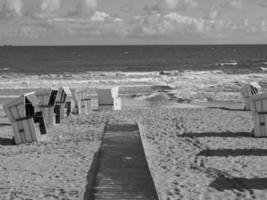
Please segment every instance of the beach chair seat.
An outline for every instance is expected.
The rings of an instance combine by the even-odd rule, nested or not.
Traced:
[[[262,94],[257,94],[250,97],[249,100],[251,110],[254,123],[254,129],[252,135],[252,136],[259,137],[266,137],[267,135],[267,93],[260,93]]]
[[[244,109],[246,110],[250,110],[250,108],[249,97],[252,96],[256,94],[258,94],[260,87],[257,83],[253,83],[249,84],[245,84],[240,90],[240,92],[243,97],[245,105]]]

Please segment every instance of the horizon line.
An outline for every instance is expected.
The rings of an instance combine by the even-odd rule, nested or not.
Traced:
[[[219,44],[59,44],[55,45],[47,44],[43,44],[19,45],[0,45],[0,47],[39,47],[55,47],[60,46],[64,47],[69,46],[91,46],[235,46],[233,45],[240,46],[265,45],[267,45],[267,43],[261,43],[263,44],[257,43],[244,44],[236,43],[237,44],[233,43],[221,44],[217,43]]]

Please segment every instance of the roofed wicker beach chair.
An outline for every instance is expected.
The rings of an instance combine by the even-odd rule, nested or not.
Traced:
[[[91,110],[91,104],[90,100],[92,100],[88,97],[88,93],[89,93],[87,88],[83,88],[85,89],[81,89],[79,90],[77,89],[76,88],[75,93],[77,100],[78,105],[77,106],[77,113],[80,114],[89,114],[89,113]]]
[[[65,103],[64,106],[64,117],[67,117],[72,113],[75,108],[75,98],[73,94],[73,91],[68,87],[62,87],[67,96],[66,97]]]
[[[250,108],[249,97],[254,95],[258,93],[261,88],[259,84],[255,82],[249,84],[245,84],[240,90],[240,92],[243,97],[245,105],[244,109],[246,110],[250,110]]]
[[[263,93],[259,94],[256,94],[252,96],[250,96],[249,101],[252,114],[254,123],[254,129],[252,133],[252,136],[258,137],[262,137],[267,136],[267,93]]]
[[[70,89],[67,87],[60,87],[58,90],[55,102],[55,106],[54,110],[55,114],[55,121],[56,123],[60,123],[61,120],[65,118],[66,115],[67,117],[67,109],[65,109],[66,105],[67,96],[69,95],[70,96],[72,95]],[[69,109],[70,111],[70,108]]]
[[[99,107],[100,110],[121,110],[121,99],[119,96],[119,87],[113,87],[115,88],[107,89],[99,89],[95,90],[97,91]]]
[[[36,91],[35,93],[39,101],[39,106],[38,104],[39,109],[43,112],[45,120],[46,125],[54,125],[55,123],[55,119],[54,108],[57,96],[58,90],[50,88],[46,89],[43,89],[39,91]]]
[[[27,93],[11,101],[6,103],[3,107],[6,114],[12,125],[14,133],[14,138],[15,144],[20,144],[34,142],[38,142],[38,137],[42,134],[47,134],[45,122],[42,112],[38,110],[39,101],[34,92],[30,93]]]

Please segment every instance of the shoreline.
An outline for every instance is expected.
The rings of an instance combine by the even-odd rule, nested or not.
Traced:
[[[90,74],[81,74],[64,77],[64,75],[54,76],[48,76],[44,75],[38,76],[26,76],[8,77],[4,78],[0,76],[0,95],[4,98],[19,94],[23,91],[25,92],[35,90],[42,88],[52,87],[57,88],[61,86],[67,86],[73,88],[80,88],[84,87],[95,88],[107,88],[116,86],[120,86],[122,88],[129,88],[133,87],[140,88],[151,88],[143,94],[137,91],[138,95],[155,95],[160,93],[165,94],[170,98],[174,98],[184,100],[213,101],[227,101],[242,102],[242,98],[239,92],[239,90],[244,83],[257,82],[262,88],[262,92],[267,91],[267,74],[263,73],[259,74],[226,74],[221,71],[216,70],[214,71],[187,71],[185,72],[173,71],[169,74],[160,74],[160,72],[140,72],[132,74],[131,72],[127,73],[118,74],[115,72],[105,74],[90,72]]]

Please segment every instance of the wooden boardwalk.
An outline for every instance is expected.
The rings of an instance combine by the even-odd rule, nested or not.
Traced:
[[[139,132],[137,125],[115,125],[108,125],[104,135],[96,168],[95,178],[91,190],[89,200],[105,200],[109,199],[120,200],[158,200],[153,180],[152,179],[144,152]]]

